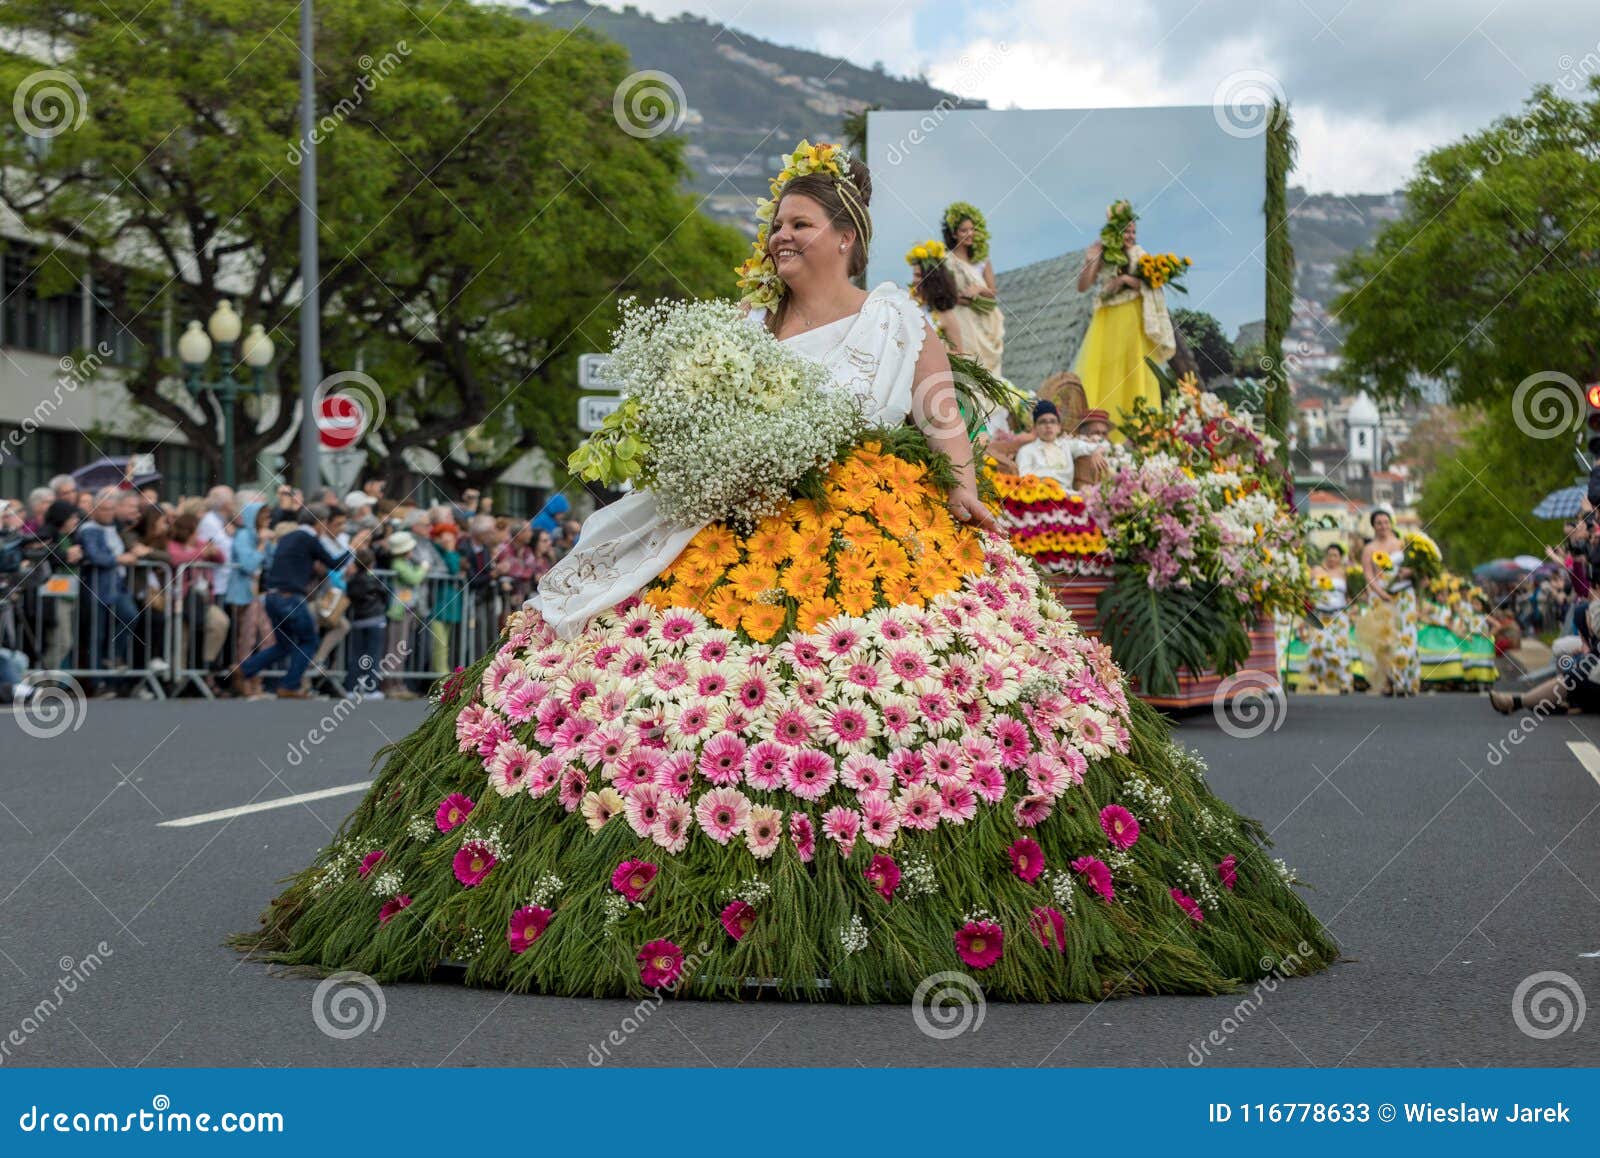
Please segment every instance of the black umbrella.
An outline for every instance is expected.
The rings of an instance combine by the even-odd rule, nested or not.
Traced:
[[[92,491],[108,486],[119,486],[126,480],[129,460],[127,456],[115,457],[105,457],[72,471],[72,477],[80,489]],[[137,488],[160,481],[163,476],[154,469],[139,470],[137,466],[152,461],[148,455],[133,456],[136,467],[132,480],[133,486]]]

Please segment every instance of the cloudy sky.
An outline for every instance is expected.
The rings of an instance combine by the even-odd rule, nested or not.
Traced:
[[[1219,103],[1228,95],[1245,100],[1279,89],[1291,99],[1302,153],[1296,180],[1319,192],[1383,192],[1402,184],[1418,154],[1515,111],[1537,82],[1575,86],[1600,70],[1600,2],[1589,0],[1360,0],[862,0],[632,0],[639,9],[661,15],[689,11],[777,42],[814,49],[864,65],[881,60],[889,71],[907,76],[925,70],[934,84],[1001,108],[1067,108]]]

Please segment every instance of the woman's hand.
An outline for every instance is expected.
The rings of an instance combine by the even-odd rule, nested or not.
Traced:
[[[975,487],[963,484],[951,492],[949,502],[953,515],[958,522],[990,532],[997,532],[997,527],[992,513],[982,502],[978,495]]]

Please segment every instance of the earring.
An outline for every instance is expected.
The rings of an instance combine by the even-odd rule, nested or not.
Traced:
[[[838,250],[842,253],[845,252],[848,247],[847,244],[841,244]]]

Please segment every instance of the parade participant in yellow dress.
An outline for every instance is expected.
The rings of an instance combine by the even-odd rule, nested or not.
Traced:
[[[1365,547],[1361,560],[1372,602],[1357,627],[1358,639],[1374,655],[1373,683],[1381,682],[1382,695],[1415,696],[1421,679],[1418,651],[1418,602],[1411,571],[1404,563],[1405,542],[1395,533],[1390,513],[1379,508],[1371,516],[1374,538]]]
[[[1343,548],[1337,543],[1330,543],[1324,551],[1321,563],[1311,569],[1312,593],[1317,622],[1307,627],[1306,689],[1313,692],[1347,694],[1353,689],[1353,667],[1350,641],[1349,584]]]
[[[1128,201],[1117,201],[1108,208],[1107,221],[1098,241],[1089,247],[1078,280],[1078,292],[1096,292],[1095,310],[1077,357],[1075,369],[1083,382],[1089,404],[1115,415],[1131,413],[1136,399],[1143,398],[1152,409],[1160,406],[1159,382],[1145,358],[1161,363],[1170,359],[1177,348],[1163,290],[1135,275],[1144,252],[1137,244],[1136,217]]]
[[[1004,319],[997,303],[995,275],[988,257],[989,235],[982,212],[966,202],[956,202],[947,207],[943,222],[943,235],[947,249],[946,264],[955,279],[957,294],[956,316],[969,354],[994,375],[1000,376],[1004,341]]]

